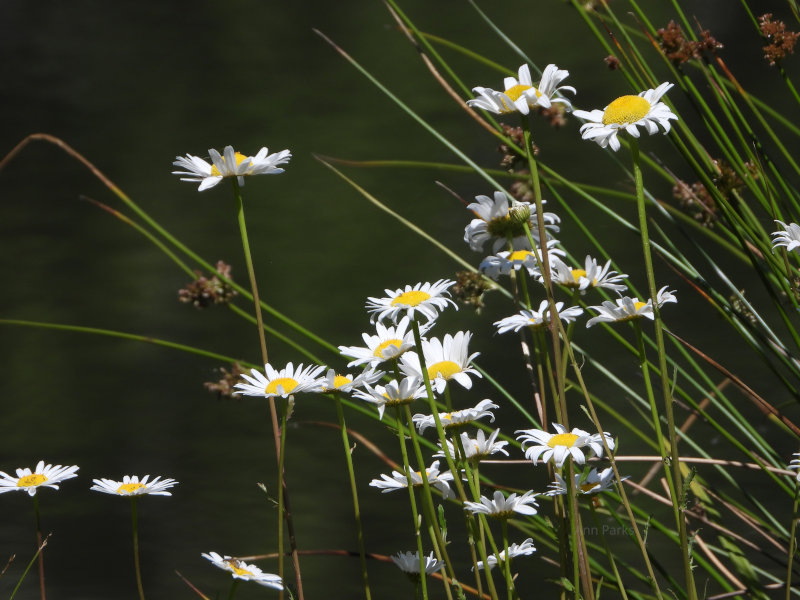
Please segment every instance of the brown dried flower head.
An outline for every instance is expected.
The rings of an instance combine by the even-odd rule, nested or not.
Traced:
[[[248,372],[238,363],[232,363],[230,370],[223,367],[217,369],[222,376],[217,382],[204,382],[204,386],[208,391],[216,393],[221,398],[232,398],[235,384],[240,382],[242,373]]]
[[[228,303],[238,294],[229,284],[221,280],[217,275],[207,278],[199,271],[195,271],[198,277],[178,292],[179,301],[183,303],[190,303],[200,309],[216,304]],[[216,270],[226,279],[231,280],[231,267],[222,261],[217,261]]]
[[[770,66],[774,66],[785,58],[789,54],[793,53],[795,45],[800,34],[796,32],[786,31],[786,26],[784,22],[780,21],[772,21],[772,13],[767,13],[759,17],[759,22],[761,34],[769,43],[763,47],[764,55],[765,59],[769,61]]]
[[[616,56],[612,55],[608,55],[604,60],[609,70],[616,70],[620,68],[621,62]]]
[[[673,21],[670,21],[666,28],[657,29],[661,47],[666,56],[676,65],[684,63],[691,59],[701,59],[704,52],[713,52],[724,47],[706,30],[702,30],[699,35],[703,38],[699,41],[687,40],[681,27]]]
[[[483,295],[493,287],[480,273],[468,271],[460,271],[455,274],[456,283],[450,290],[454,298],[461,303],[474,306],[478,313],[483,307]]]

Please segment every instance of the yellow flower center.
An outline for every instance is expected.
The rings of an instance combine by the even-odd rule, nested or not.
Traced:
[[[582,277],[586,277],[587,273],[584,269],[572,269],[571,273],[573,278],[576,283],[579,282],[580,278]]]
[[[352,379],[342,375],[335,375],[334,380],[334,388],[337,389],[352,382]]]
[[[283,393],[286,394],[291,393],[298,384],[298,382],[292,378],[278,378],[269,382],[265,389],[266,394],[279,394],[279,386],[283,389]]]
[[[640,310],[647,305],[647,303],[646,302],[638,301],[634,303],[634,306],[637,312],[638,311]]]
[[[599,485],[598,483],[585,483],[579,486],[581,490],[585,493],[589,492]]]
[[[629,125],[638,121],[647,115],[651,107],[650,103],[641,96],[627,95],[616,99],[608,105],[603,114],[602,121],[604,125],[614,124],[623,125]]]
[[[522,96],[524,92],[532,88],[529,86],[522,84],[517,84],[508,89],[504,92],[512,101],[516,101]]]
[[[402,340],[398,339],[391,339],[383,342],[377,346],[373,353],[374,356],[381,359],[385,358],[383,352],[387,347],[393,346],[397,348],[400,348],[402,344]]]
[[[461,367],[455,362],[446,360],[435,363],[428,368],[428,376],[432,379],[438,377],[448,380],[454,375],[462,371]]]
[[[238,152],[235,152],[235,158],[237,167],[248,157]],[[212,164],[211,172],[211,176],[220,176],[222,175],[216,166]],[[224,164],[225,161],[224,155],[221,159]]]
[[[139,489],[145,487],[145,484],[135,482],[133,483],[128,483],[120,485],[117,490],[117,493],[121,495],[130,494]]]
[[[233,561],[227,561],[226,560],[227,564],[236,575],[240,575],[253,576],[252,572],[246,569],[242,568],[238,566],[237,562]]]
[[[426,292],[418,290],[411,290],[403,293],[394,298],[391,303],[392,306],[396,306],[400,305],[405,306],[417,306],[432,297]]]
[[[530,250],[518,250],[511,253],[508,257],[508,261],[524,261],[528,256],[532,256],[533,254]]]
[[[574,443],[578,438],[580,436],[570,433],[560,433],[562,434],[553,435],[550,439],[547,444],[549,447],[554,448],[557,446],[561,446],[572,447]]]
[[[35,473],[27,476],[20,477],[17,483],[17,487],[32,487],[40,485],[46,481],[47,481],[47,477],[42,474]]]

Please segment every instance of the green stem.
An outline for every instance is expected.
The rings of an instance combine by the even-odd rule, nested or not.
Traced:
[[[800,497],[800,485],[795,485],[795,495],[793,504],[792,519],[789,538],[790,544],[788,555],[787,573],[785,585],[786,591],[786,600],[790,600],[791,592],[791,588],[792,568],[794,556],[796,549],[796,531],[798,515],[798,501]]]
[[[41,530],[38,496],[36,493],[33,497],[34,512],[35,520],[38,555],[38,565],[41,600],[45,600],[45,585],[44,574],[43,551],[43,544]]]
[[[344,414],[341,401],[338,393],[334,391],[334,397],[347,467],[352,497],[359,550],[363,582],[366,600],[371,600],[371,593],[369,584],[364,539],[360,513],[360,509],[353,464],[351,452]]]
[[[137,496],[131,496],[131,507],[132,527],[133,543],[134,563],[138,594],[140,600],[145,600],[141,576],[141,571],[139,553],[138,530],[137,505]]]
[[[233,600],[236,591],[240,582],[240,580],[235,578],[232,581],[232,583],[228,597],[228,600]]]
[[[509,556],[508,527],[507,519],[501,519],[502,539],[505,560],[503,562],[504,575],[506,580],[507,596],[508,600],[513,600],[514,596],[514,585],[511,576],[511,557]]]

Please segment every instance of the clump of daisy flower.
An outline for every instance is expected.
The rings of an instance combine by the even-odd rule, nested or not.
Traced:
[[[433,283],[418,283],[413,286],[407,285],[402,289],[393,290],[385,289],[387,296],[382,298],[369,298],[365,308],[372,314],[371,322],[381,321],[387,318],[396,323],[399,317],[403,315],[413,318],[417,312],[426,318],[429,323],[435,320],[440,312],[451,305],[458,310],[457,305],[450,299],[448,289],[456,283],[451,280],[438,280]]]
[[[79,466],[67,466],[47,464],[43,461],[39,461],[34,469],[26,468],[20,468],[16,469],[17,478],[0,471],[0,493],[15,491],[25,491],[31,496],[35,496],[40,487],[47,487],[58,490],[60,482],[76,477]]]
[[[587,308],[600,313],[587,321],[587,328],[599,322],[622,322],[644,317],[653,320],[654,314],[652,299],[645,302],[641,301],[637,298],[625,297],[615,299],[615,302],[605,301],[599,306],[591,306]],[[668,291],[666,286],[657,291],[657,304],[659,308],[667,303],[677,303],[677,299],[673,292]]]
[[[469,106],[480,108],[496,114],[519,112],[523,114],[528,114],[532,108],[550,108],[553,103],[560,103],[571,109],[571,103],[559,94],[567,91],[575,93],[575,89],[570,86],[558,86],[569,75],[568,71],[559,69],[553,64],[549,64],[543,71],[541,80],[537,86],[533,85],[529,67],[526,63],[518,68],[518,78],[510,77],[504,78],[504,91],[498,91],[480,86],[473,88],[473,93],[479,97],[466,101]]]
[[[123,496],[127,497],[145,495],[157,495],[170,496],[171,492],[165,491],[176,485],[178,482],[170,478],[163,479],[159,476],[148,482],[150,476],[146,475],[140,480],[138,476],[131,476],[125,475],[122,481],[100,478],[102,479],[92,479],[94,484],[89,490],[97,491],[113,495]]]
[[[526,457],[536,464],[541,459],[543,463],[552,460],[557,468],[561,468],[566,460],[570,457],[576,464],[583,465],[586,459],[583,449],[588,449],[589,455],[601,457],[603,453],[603,447],[602,436],[604,436],[609,449],[613,451],[615,446],[614,441],[609,433],[595,434],[576,428],[569,432],[563,425],[552,423],[557,433],[551,434],[543,430],[533,429],[517,431],[517,440],[521,442]]]
[[[650,135],[657,133],[660,125],[667,134],[670,129],[670,121],[678,118],[660,98],[674,85],[670,83],[663,83],[656,88],[648,90],[637,95],[627,95],[617,98],[602,110],[597,109],[590,111],[575,110],[572,114],[587,121],[579,128],[583,139],[595,141],[601,148],[609,147],[616,152],[621,147],[617,135],[623,131],[636,138],[640,136],[639,127],[645,128]]]
[[[215,186],[223,179],[229,177],[236,177],[239,185],[244,185],[244,176],[281,173],[285,170],[277,166],[286,163],[292,158],[289,150],[283,150],[277,153],[270,154],[265,146],[254,156],[247,156],[234,150],[232,146],[225,146],[222,155],[215,149],[208,149],[211,164],[202,158],[188,154],[184,157],[178,156],[172,164],[184,170],[172,172],[173,174],[182,176],[180,181],[201,182],[198,191],[202,191]]]
[[[318,377],[325,367],[316,365],[310,365],[304,368],[301,363],[295,368],[290,361],[284,369],[276,370],[270,364],[266,364],[264,374],[255,369],[251,370],[252,377],[242,373],[242,377],[249,383],[239,383],[234,387],[238,390],[233,393],[251,396],[272,397],[279,396],[285,398],[292,394],[303,392],[320,392],[322,388],[322,382]]]
[[[200,555],[213,563],[217,567],[231,573],[233,578],[248,581],[252,581],[263,586],[279,590],[283,590],[284,586],[281,578],[277,575],[264,572],[258,567],[227,555],[223,556],[215,552],[203,553]]]

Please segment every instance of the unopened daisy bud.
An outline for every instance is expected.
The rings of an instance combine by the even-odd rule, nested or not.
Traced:
[[[531,212],[529,204],[516,204],[509,209],[509,220],[513,228],[519,228],[530,219]]]

